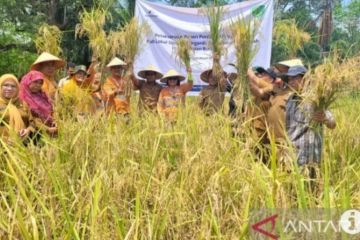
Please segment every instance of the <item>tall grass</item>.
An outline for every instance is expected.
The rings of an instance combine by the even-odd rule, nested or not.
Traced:
[[[270,169],[258,161],[252,150],[251,138],[232,138],[230,118],[220,114],[206,117],[199,110],[195,100],[188,101],[186,111],[182,111],[177,122],[173,126],[152,115],[139,118],[136,113],[136,106],[132,106],[131,121],[127,124],[121,118],[95,119],[80,124],[69,119],[59,120],[59,137],[55,139],[44,138],[45,144],[42,148],[31,146],[27,148],[17,144],[10,146],[1,141],[2,149],[0,165],[0,239],[212,239],[237,239],[241,236],[250,240],[248,221],[252,209],[265,208],[346,207],[360,207],[360,163],[357,158],[360,154],[360,119],[357,113],[360,109],[359,100],[348,97],[337,102],[335,113],[339,127],[326,136],[325,149],[326,168],[328,179],[320,196],[316,197],[301,189],[301,183],[307,181],[300,175],[288,174],[276,168]]]

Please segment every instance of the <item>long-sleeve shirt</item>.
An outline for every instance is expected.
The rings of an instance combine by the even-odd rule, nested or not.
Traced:
[[[289,138],[294,146],[297,153],[297,162],[300,166],[305,164],[316,163],[320,163],[321,159],[322,150],[323,142],[323,125],[319,123],[317,127],[315,127],[311,120],[314,110],[312,104],[304,104],[300,105],[302,99],[294,93],[289,98],[286,105],[286,130]],[[333,120],[333,114],[329,111],[325,111],[325,118],[329,120]]]
[[[111,76],[107,78],[102,87],[102,92],[105,99],[105,105],[106,111],[107,113],[112,112],[123,114],[126,114],[130,112],[130,97],[125,95],[125,80],[122,78],[118,80],[116,80]]]
[[[139,80],[141,81],[136,81],[134,88],[140,92],[139,98],[138,107],[140,113],[144,111],[144,110],[149,111],[156,111],[157,109],[157,104],[162,87],[161,85],[155,82],[156,83],[149,83],[145,81]]]

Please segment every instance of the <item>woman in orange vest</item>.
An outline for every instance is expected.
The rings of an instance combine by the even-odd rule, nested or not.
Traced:
[[[181,81],[185,80],[185,77],[180,74],[175,70],[172,69],[167,72],[160,81],[167,84],[167,86],[161,90],[158,102],[158,110],[159,114],[164,116],[171,121],[175,120],[179,108],[185,105],[185,99],[186,93],[192,89],[193,84],[193,80],[191,72],[191,69],[188,69],[188,83],[180,84]]]
[[[125,82],[124,75],[126,67],[126,63],[119,58],[115,57],[107,66],[111,70],[111,75],[105,81],[102,87],[102,91],[105,101],[105,109],[107,113],[113,112],[119,114],[124,115],[128,115],[130,112],[130,97],[125,95]]]

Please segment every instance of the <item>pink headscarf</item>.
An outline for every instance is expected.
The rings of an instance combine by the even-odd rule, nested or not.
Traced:
[[[40,72],[35,70],[33,70],[24,75],[20,83],[20,89],[19,96],[21,100],[28,104],[32,114],[36,117],[40,118],[46,126],[52,127],[54,123],[52,118],[53,108],[51,101],[43,91],[36,93],[32,93],[29,88],[30,84],[35,81],[40,79],[44,79],[44,75]]]

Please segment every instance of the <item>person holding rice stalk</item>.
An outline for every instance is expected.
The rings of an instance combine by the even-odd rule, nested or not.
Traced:
[[[227,78],[227,73],[223,71],[223,73],[218,81],[214,76],[212,68],[201,73],[200,77],[202,81],[203,81],[209,84],[200,91],[199,99],[199,105],[206,115],[210,116],[211,115],[218,112],[222,107],[224,101],[226,88]]]
[[[72,108],[70,112],[73,113],[78,120],[83,120],[84,117],[94,114],[96,111],[96,104],[92,96],[91,86],[85,83],[88,74],[85,65],[76,66],[75,71],[74,77],[64,85],[64,86],[60,91],[63,102],[67,109]]]
[[[134,89],[140,91],[138,106],[139,112],[141,115],[144,111],[153,112],[157,112],[157,104],[161,90],[162,90],[162,86],[155,81],[163,77],[158,68],[152,65],[151,65],[138,72],[138,76],[147,80],[145,81],[139,80],[133,76]]]
[[[321,158],[323,138],[323,131],[322,126],[325,125],[328,129],[333,129],[336,127],[336,123],[332,113],[328,110],[315,111],[314,106],[303,102],[300,95],[304,83],[304,79],[303,77],[307,70],[302,66],[295,66],[289,68],[287,75],[288,79],[288,86],[294,92],[290,95],[286,105],[286,130],[290,140],[291,140],[297,151],[297,161],[298,165],[303,166],[309,164],[320,164]],[[314,128],[314,125],[318,125],[320,128]]]
[[[31,133],[35,132],[34,122],[33,121],[32,116],[27,105],[19,100],[19,84],[17,79],[14,75],[10,74],[5,74],[0,77],[0,137],[10,144],[12,142],[11,138],[17,136],[24,140],[29,137]]]
[[[51,100],[55,100],[55,97],[57,89],[57,83],[55,79],[56,70],[60,69],[61,68],[65,65],[65,62],[59,58],[49,53],[45,52],[43,52],[36,60],[31,66],[31,70],[35,70],[39,71],[44,74],[44,82],[42,88],[42,89],[48,96]]]
[[[304,102],[300,94],[304,83],[304,76],[307,70],[303,65],[297,65],[289,68],[288,72],[284,76],[287,77],[287,88],[283,94],[276,95],[274,99],[271,102],[271,106],[268,113],[268,119],[270,130],[283,131],[275,134],[274,133],[276,141],[289,139],[294,147],[297,158],[297,164],[302,167],[302,169],[311,171],[308,173],[311,179],[316,178],[316,166],[320,164],[321,158],[323,138],[322,127],[324,125],[330,129],[336,128],[336,123],[334,118],[330,111],[314,111],[314,106],[311,105]],[[314,128],[314,125],[318,125],[318,128]],[[283,155],[282,157],[287,157]]]
[[[105,101],[105,110],[107,114],[114,112],[114,113],[126,116],[130,113],[130,97],[125,95],[125,89],[126,85],[124,77],[123,78],[124,74],[127,64],[119,58],[115,57],[110,62],[106,67],[111,70],[111,75],[105,81],[102,87],[102,91]]]
[[[180,107],[185,106],[185,99],[186,93],[192,89],[193,83],[193,79],[192,75],[191,68],[187,68],[188,76],[188,82],[184,84],[180,84],[181,81],[185,80],[185,77],[178,73],[176,70],[172,69],[167,72],[160,81],[167,84],[167,86],[161,90],[157,106],[159,114],[163,116],[167,119],[171,121],[175,121],[178,112]]]
[[[53,117],[53,105],[51,101],[47,95],[42,91],[42,87],[44,80],[44,75],[38,71],[32,70],[23,77],[20,84],[20,91],[19,95],[20,99],[28,105],[32,114],[36,128],[43,132],[45,132],[52,136],[56,135],[58,130],[55,121]]]
[[[267,135],[267,129],[266,114],[270,104],[269,100],[272,95],[274,95],[274,85],[276,84],[277,76],[272,68],[266,69],[260,67],[256,67],[252,69],[248,69],[247,75],[249,79],[250,87],[250,91],[253,95],[253,99],[252,104],[248,106],[247,113],[251,120],[251,122],[256,134],[256,137],[260,145],[264,146],[270,142]],[[261,154],[260,148],[256,148],[255,151],[259,155],[264,163],[269,162],[266,156]]]

